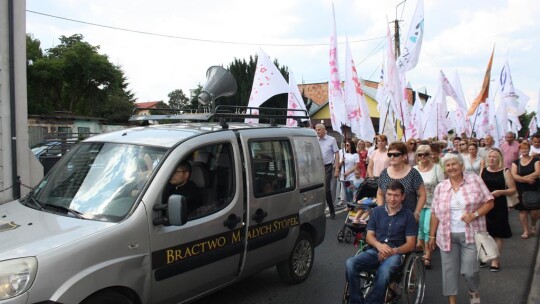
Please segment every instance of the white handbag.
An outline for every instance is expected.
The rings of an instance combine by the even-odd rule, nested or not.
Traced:
[[[486,232],[475,232],[474,237],[477,249],[478,254],[478,258],[482,263],[487,263],[499,257],[500,255],[497,245],[494,239]]]

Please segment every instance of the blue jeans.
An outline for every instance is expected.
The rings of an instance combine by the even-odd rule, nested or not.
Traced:
[[[351,304],[376,303],[383,303],[386,290],[393,275],[399,271],[401,266],[401,255],[393,255],[381,262],[378,259],[378,251],[374,248],[370,248],[356,256],[349,258],[346,262],[346,278],[349,284],[350,295],[349,302]],[[370,271],[372,270],[377,270],[374,280],[372,289],[364,301],[363,295],[360,291],[358,272],[365,271]]]

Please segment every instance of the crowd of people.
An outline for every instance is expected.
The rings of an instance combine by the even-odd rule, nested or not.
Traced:
[[[347,278],[351,287],[350,303],[364,303],[363,297],[359,293],[355,275],[358,271],[376,268],[384,270],[376,281],[373,289],[386,287],[389,282],[389,273],[396,270],[395,261],[391,256],[416,249],[423,251],[424,268],[430,269],[432,252],[438,247],[441,255],[443,295],[447,296],[449,303],[456,303],[459,277],[463,275],[469,290],[471,303],[480,303],[479,286],[479,268],[484,267],[495,273],[501,271],[500,259],[493,260],[489,266],[478,262],[474,234],[478,231],[487,231],[496,241],[499,251],[503,254],[503,240],[513,237],[508,218],[514,209],[518,212],[522,231],[520,237],[525,240],[538,234],[536,225],[540,216],[539,210],[527,210],[521,202],[512,208],[507,207],[506,197],[517,192],[520,199],[523,191],[539,190],[540,164],[540,134],[535,134],[529,139],[516,139],[515,134],[508,132],[497,147],[492,136],[488,135],[480,139],[463,136],[440,140],[428,140],[410,139],[405,142],[389,142],[385,135],[377,135],[372,142],[352,138],[340,149],[335,146],[322,152],[326,160],[332,160],[332,171],[345,190],[341,193],[336,193],[342,200],[337,204],[358,199],[352,195],[361,184],[362,179],[378,179],[377,204],[368,222],[368,243],[371,249],[349,259],[346,264]],[[397,214],[404,226],[392,231],[384,226]],[[372,292],[367,303],[382,303],[384,294],[379,291]],[[415,246],[410,246],[410,217],[415,219]],[[327,202],[333,219],[334,209],[332,198],[327,196]],[[393,233],[393,237],[393,242],[387,237]]]

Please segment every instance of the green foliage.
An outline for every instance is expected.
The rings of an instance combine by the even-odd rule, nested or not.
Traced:
[[[134,98],[133,93],[126,89],[128,84],[121,69],[110,62],[107,56],[98,53],[100,46],[93,46],[83,40],[83,36],[78,33],[69,37],[61,36],[59,45],[47,50],[44,55],[40,47],[40,41],[27,34],[28,105],[29,114],[49,114],[55,111],[65,111],[80,115],[108,118],[114,122],[125,122],[131,113],[133,106]]]
[[[181,89],[177,89],[168,94],[169,99],[168,103],[171,108],[176,109],[186,108],[190,107],[191,103],[190,99],[185,95]]]
[[[518,137],[532,136],[531,135],[533,134],[528,134],[529,132],[529,125],[531,121],[535,116],[536,114],[533,110],[533,112],[522,114],[524,115],[519,116],[519,120],[521,125],[522,125],[522,129],[518,132]]]

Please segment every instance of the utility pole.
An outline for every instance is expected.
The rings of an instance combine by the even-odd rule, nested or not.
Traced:
[[[400,45],[399,26],[399,22],[396,17],[396,20],[394,20],[395,34],[394,41],[395,51],[396,61],[398,57],[399,59],[400,53]]]

